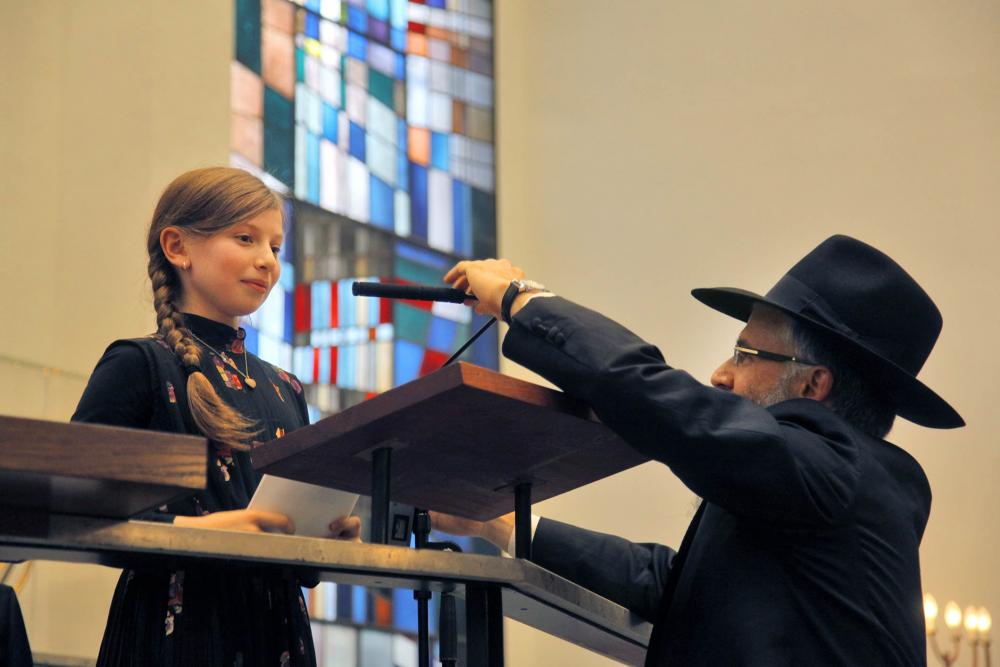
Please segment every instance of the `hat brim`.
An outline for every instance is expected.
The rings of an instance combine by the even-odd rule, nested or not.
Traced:
[[[897,415],[917,424],[933,428],[957,428],[965,425],[963,418],[942,398],[907,371],[838,331],[808,317],[793,311],[760,295],[743,289],[723,287],[719,288],[701,288],[692,290],[692,296],[710,308],[745,322],[749,320],[754,305],[763,304],[780,311],[799,321],[804,322],[833,336],[851,350],[857,352],[866,368],[875,368],[881,384],[886,386],[895,404]]]

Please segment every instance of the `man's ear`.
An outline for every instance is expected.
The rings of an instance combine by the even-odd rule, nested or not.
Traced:
[[[831,371],[827,367],[819,365],[810,367],[808,374],[804,377],[804,383],[801,389],[801,397],[823,402],[827,399],[832,391],[834,383],[834,377]]]
[[[160,233],[159,241],[164,254],[168,262],[174,266],[177,270],[186,270],[190,265],[190,260],[185,236],[180,229],[174,226],[167,226]]]

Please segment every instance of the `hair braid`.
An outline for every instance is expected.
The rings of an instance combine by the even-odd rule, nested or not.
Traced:
[[[254,423],[221,399],[206,376],[201,371],[193,371],[188,376],[186,390],[192,417],[199,429],[211,440],[239,450],[247,450],[249,440],[259,432]],[[157,330],[164,340],[186,367],[200,367],[201,349],[193,339],[185,325],[183,316],[174,306],[176,274],[161,252],[150,256],[149,271],[153,293],[153,303],[157,319]]]

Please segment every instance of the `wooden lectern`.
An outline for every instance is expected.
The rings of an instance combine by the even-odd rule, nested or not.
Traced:
[[[530,560],[530,508],[532,500],[544,500],[648,461],[597,420],[588,406],[562,393],[461,362],[439,370],[274,441],[261,444],[253,450],[254,468],[267,474],[372,495],[372,543],[387,543],[389,499],[478,520],[488,520],[515,510],[516,557]],[[466,586],[469,664],[502,665],[502,602],[499,588]],[[421,661],[426,657],[425,611],[421,611]]]
[[[90,424],[73,424],[4,416],[0,416],[0,506],[41,512],[124,518],[205,488],[207,471],[207,439],[200,437]]]
[[[378,493],[378,482],[372,478],[372,469],[379,450],[391,451],[390,485],[392,500],[479,520],[490,520],[514,509],[514,492],[519,485],[529,484],[533,501],[544,500],[648,461],[595,418],[588,406],[560,392],[468,364],[458,363],[441,369],[276,440],[258,445],[253,451],[254,467],[264,473],[365,494]]]

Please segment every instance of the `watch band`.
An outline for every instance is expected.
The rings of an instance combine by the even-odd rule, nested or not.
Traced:
[[[510,310],[514,301],[519,294],[530,291],[548,292],[549,291],[543,284],[530,280],[513,279],[510,283],[501,300],[501,317],[503,321],[509,325],[511,317]]]
[[[501,317],[503,321],[509,325],[511,317],[510,310],[514,300],[523,290],[523,284],[518,280],[513,280],[507,288],[502,298],[501,305]]]

